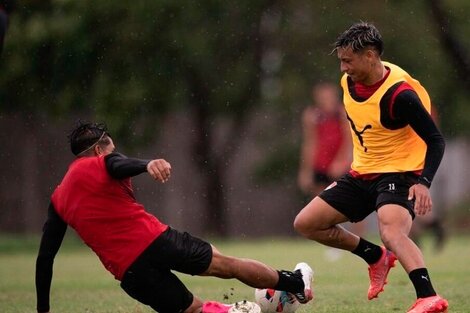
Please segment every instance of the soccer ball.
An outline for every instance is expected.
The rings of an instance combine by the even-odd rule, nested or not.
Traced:
[[[255,289],[255,302],[260,306],[262,313],[293,313],[299,308],[300,304],[294,296],[286,292],[272,289]]]

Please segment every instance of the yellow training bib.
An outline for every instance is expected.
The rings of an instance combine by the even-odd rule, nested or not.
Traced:
[[[362,102],[354,101],[349,92],[347,74],[343,75],[341,82],[343,90],[343,100],[350,124],[353,143],[353,158],[352,169],[360,174],[400,172],[414,171],[423,169],[425,155],[427,147],[425,143],[413,130],[409,125],[398,129],[389,129],[382,125],[380,118],[381,109],[380,102],[387,91],[398,82],[407,82],[417,94],[426,110],[430,113],[431,105],[429,95],[422,85],[405,71],[396,65],[386,62],[382,62],[390,71],[388,77],[375,93],[368,99]]]

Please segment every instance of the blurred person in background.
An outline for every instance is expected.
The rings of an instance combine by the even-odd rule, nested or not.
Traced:
[[[213,276],[225,279],[234,278],[252,287],[261,289],[270,288],[290,292],[300,303],[306,303],[313,298],[311,287],[313,271],[306,263],[299,263],[293,271],[278,271],[258,261],[223,255],[209,243],[187,233],[177,231],[146,211],[142,204],[137,202],[132,188],[131,177],[147,172],[156,181],[164,183],[170,179],[172,166],[164,159],[143,160],[127,157],[115,151],[114,143],[104,124],[80,123],[69,135],[71,149],[76,158],[70,165],[62,181],[53,192],[36,262],[37,313],[50,311],[50,292],[54,260],[69,225],[73,228],[84,242],[97,254],[105,268],[120,282],[123,290],[133,298],[161,313],[185,312],[190,313],[225,313],[240,313],[251,312],[254,304],[249,302],[227,305],[213,301],[204,302],[192,294],[172,271],[201,276]]]
[[[447,312],[448,301],[436,293],[419,247],[408,237],[415,215],[424,215],[430,212],[432,203],[429,189],[443,157],[445,146],[445,140],[430,115],[431,101],[425,88],[399,66],[381,60],[384,47],[381,34],[373,24],[359,21],[337,37],[333,51],[339,59],[342,76],[343,101],[351,129],[353,141],[353,159],[351,171],[332,184],[303,208],[294,221],[294,228],[305,237],[331,247],[339,248],[351,252],[365,261],[368,265],[370,283],[367,296],[369,300],[376,298],[384,289],[389,271],[398,259],[412,283],[416,293],[416,300],[407,313],[434,313]],[[383,246],[377,245],[344,229],[340,224],[349,221],[360,221],[375,211]]]
[[[349,171],[352,160],[352,147],[351,136],[348,123],[337,85],[330,82],[321,82],[313,86],[311,94],[311,102],[304,110],[302,114],[302,136],[300,162],[298,177],[298,186],[305,194],[313,198],[318,195],[333,182]],[[359,236],[363,235],[365,231],[365,221],[352,223],[346,227]],[[338,260],[340,250],[334,249],[328,249],[326,255],[329,260]]]
[[[302,114],[302,138],[300,162],[298,177],[298,184],[301,190],[306,194],[316,196],[329,185],[348,171],[352,160],[351,153],[351,143],[349,127],[342,104],[340,100],[338,87],[331,83],[327,82],[323,82],[315,85],[312,89],[312,99],[311,104],[306,107]]]

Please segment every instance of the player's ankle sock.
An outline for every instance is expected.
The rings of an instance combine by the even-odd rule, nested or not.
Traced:
[[[382,255],[382,249],[381,247],[370,242],[362,238],[361,237],[358,246],[352,251],[351,252],[365,260],[368,264],[373,264],[377,262],[380,258]]]
[[[428,272],[426,268],[420,268],[414,270],[409,273],[409,277],[413,284],[416,291],[417,298],[424,298],[437,295],[432,285]]]
[[[291,271],[287,271],[281,270],[283,271],[277,271],[279,276],[279,278],[278,282],[274,288],[276,290],[286,291],[291,292],[297,292],[303,290],[304,283],[303,282],[302,278],[297,274]]]

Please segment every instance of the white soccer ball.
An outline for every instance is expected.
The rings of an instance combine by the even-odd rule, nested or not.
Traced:
[[[293,313],[299,308],[300,304],[294,296],[286,292],[272,289],[255,289],[255,302],[260,306],[262,313]]]

